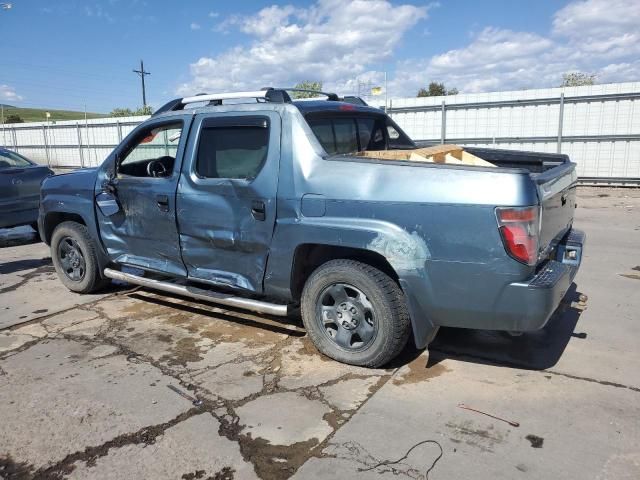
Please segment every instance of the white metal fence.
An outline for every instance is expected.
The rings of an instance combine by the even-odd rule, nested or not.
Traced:
[[[388,112],[394,119],[412,138],[437,142],[520,150],[567,153],[578,165],[578,174],[582,177],[605,177],[640,178],[640,82],[575,87],[472,94],[438,97],[392,99]]]
[[[413,139],[473,146],[489,146],[497,148],[566,153],[578,164],[578,174],[582,177],[621,178],[640,178],[640,82],[579,87],[468,94],[444,97],[404,98],[392,98],[387,112]],[[122,139],[138,124],[147,118],[143,116],[48,123],[32,123],[5,125],[0,135],[0,142],[34,160],[55,167],[84,167],[98,165]]]
[[[132,117],[106,118],[76,121],[44,122],[39,122],[5,125],[0,134],[0,141],[6,147],[14,150],[39,163],[47,164],[52,167],[64,168],[73,167],[87,167],[99,165],[120,141],[140,123],[150,117],[147,116],[135,116]]]

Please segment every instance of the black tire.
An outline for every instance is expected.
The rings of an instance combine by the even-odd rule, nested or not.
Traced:
[[[353,260],[340,259],[330,261],[317,268],[308,279],[303,290],[301,302],[301,312],[304,325],[312,341],[321,353],[338,361],[349,364],[376,368],[384,365],[397,356],[405,347],[411,331],[410,319],[403,292],[397,283],[383,272],[369,265]],[[348,299],[343,301],[344,297],[341,290],[347,293]],[[360,329],[364,330],[364,336],[359,334]],[[369,331],[370,327],[374,329],[373,335]]]
[[[51,254],[54,266],[60,280],[69,290],[79,293],[93,293],[109,284],[109,280],[104,278],[100,275],[96,252],[96,247],[85,225],[72,221],[67,221],[58,225],[52,234],[51,247]],[[74,250],[78,252],[72,254]],[[77,268],[73,266],[77,264]]]

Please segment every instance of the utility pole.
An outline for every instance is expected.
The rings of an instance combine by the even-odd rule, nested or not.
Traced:
[[[143,107],[146,107],[147,103],[146,102],[145,78],[146,75],[150,75],[150,72],[145,71],[144,68],[143,62],[144,61],[140,60],[140,70],[133,70],[134,73],[138,74],[141,78],[142,87]]]

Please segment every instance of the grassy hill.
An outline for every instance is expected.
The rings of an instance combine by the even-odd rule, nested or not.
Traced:
[[[84,119],[84,111],[74,111],[49,109],[27,108],[22,108],[5,105],[4,108],[4,115],[5,119],[10,115],[18,115],[26,122],[41,122],[46,120],[45,113],[47,111],[51,114],[50,121],[75,120]],[[87,112],[87,119],[106,117],[109,115],[99,113]]]

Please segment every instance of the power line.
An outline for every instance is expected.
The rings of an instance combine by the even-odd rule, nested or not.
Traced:
[[[140,60],[140,70],[133,70],[134,73],[138,74],[141,78],[142,85],[142,89],[143,107],[147,106],[146,100],[145,81],[145,77],[146,75],[150,75],[150,72],[146,72],[144,69],[143,60]]]

